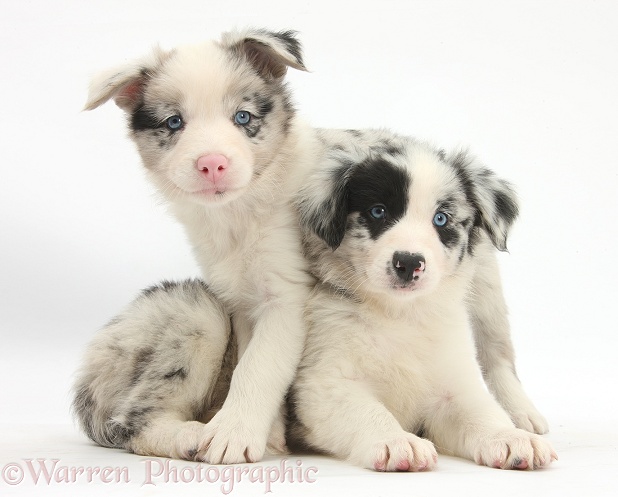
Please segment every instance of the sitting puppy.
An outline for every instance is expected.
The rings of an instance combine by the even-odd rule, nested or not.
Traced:
[[[283,78],[288,67],[304,70],[300,47],[292,32],[250,31],[224,34],[222,41],[180,48],[167,52],[156,50],[151,56],[106,73],[93,82],[86,109],[93,109],[112,98],[127,113],[130,135],[136,144],[149,177],[168,201],[173,214],[184,226],[203,273],[204,283],[165,284],[147,291],[97,336],[90,346],[75,385],[74,411],[84,431],[100,445],[124,448],[139,454],[202,460],[214,464],[256,461],[262,458],[272,426],[271,447],[285,451],[283,418],[275,422],[299,362],[305,335],[303,309],[313,283],[302,255],[298,223],[291,199],[302,181],[304,169],[312,164],[315,133],[298,122]],[[231,369],[220,375],[231,329],[240,359],[230,379]],[[227,357],[234,366],[235,350],[229,349]],[[228,394],[220,411],[214,415],[224,395]]]
[[[507,233],[519,210],[512,188],[465,153],[447,155],[417,141],[383,132],[328,134],[335,143],[323,165],[308,179],[298,198],[306,255],[319,282],[307,306],[308,336],[305,351],[290,396],[295,418],[290,431],[292,438],[363,467],[384,471],[417,471],[431,469],[437,461],[436,450],[469,459],[488,466],[506,469],[534,469],[549,465],[556,456],[549,443],[539,436],[517,428],[507,413],[484,387],[476,357],[469,307],[473,279],[496,249],[505,250]],[[494,299],[486,292],[472,297],[475,303]]]

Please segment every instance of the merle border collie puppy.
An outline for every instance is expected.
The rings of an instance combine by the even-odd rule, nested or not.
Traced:
[[[125,448],[139,454],[201,460],[214,464],[261,460],[271,431],[270,448],[285,451],[283,418],[279,416],[285,395],[297,368],[305,338],[304,307],[313,283],[302,254],[297,217],[291,200],[313,160],[314,132],[298,122],[284,78],[288,67],[305,70],[300,45],[292,32],[246,31],[223,34],[222,40],[165,51],[157,49],[149,56],[103,74],[93,81],[86,109],[93,109],[111,99],[127,113],[130,135],[140,154],[147,173],[186,230],[205,283],[166,284],[148,290],[98,334],[89,347],[75,385],[74,411],[87,436],[104,446]],[[228,352],[228,359],[237,364],[232,374],[219,374],[229,342],[238,347]]]
[[[415,471],[431,469],[437,461],[436,451],[467,458],[484,465],[506,469],[534,469],[549,465],[556,456],[550,444],[540,436],[515,427],[510,415],[485,388],[477,360],[472,326],[485,318],[489,324],[502,321],[504,312],[494,254],[496,249],[505,250],[508,231],[519,210],[512,187],[463,151],[448,155],[418,141],[385,132],[371,132],[329,133],[330,153],[303,186],[298,198],[305,252],[319,281],[307,307],[308,336],[304,353],[291,393],[291,405],[295,416],[291,428],[292,438],[361,466],[382,471]],[[477,346],[488,358],[495,347],[487,333],[476,333]]]

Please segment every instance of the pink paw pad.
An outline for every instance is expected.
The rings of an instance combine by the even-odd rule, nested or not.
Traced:
[[[396,465],[396,470],[399,471],[409,471],[410,469],[410,465],[409,461],[405,460],[400,460]]]

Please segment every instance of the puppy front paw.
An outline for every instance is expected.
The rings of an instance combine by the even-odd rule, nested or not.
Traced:
[[[530,470],[542,468],[547,466],[557,459],[557,455],[549,442],[537,435],[520,429],[512,429],[495,434],[480,441],[474,456],[476,462],[493,468]]]
[[[256,424],[252,424],[247,417],[242,418],[221,410],[204,427],[201,434],[201,440],[197,452],[194,457],[195,460],[206,462],[210,464],[223,464],[250,463],[260,461],[264,455],[268,433]]]
[[[433,444],[429,441],[412,434],[403,432],[390,436],[386,436],[379,440],[366,444],[365,448],[360,449],[363,454],[357,452],[353,457],[365,467],[369,469],[388,472],[399,471],[424,471],[433,469],[437,462],[437,454]]]

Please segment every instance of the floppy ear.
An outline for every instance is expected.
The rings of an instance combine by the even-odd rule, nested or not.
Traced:
[[[169,54],[156,47],[150,55],[120,67],[110,69],[94,77],[90,85],[88,98],[84,110],[93,110],[112,98],[119,107],[128,112],[133,111],[141,102],[145,85]]]
[[[348,212],[348,178],[351,165],[335,161],[332,167],[327,167],[319,170],[311,176],[300,191],[296,202],[299,213],[301,230],[315,234],[324,241],[334,250],[338,248],[345,235]]]
[[[461,180],[467,196],[477,211],[476,225],[485,230],[495,247],[502,251],[507,251],[507,236],[512,225],[519,213],[518,199],[512,185],[506,181],[497,177],[492,171],[482,166],[465,152],[459,152],[450,158],[450,162],[456,170]]]
[[[281,79],[286,74],[288,66],[300,70],[307,71],[302,58],[302,52],[300,43],[296,38],[296,33],[292,31],[271,32],[266,30],[250,29],[226,33],[222,37],[222,45],[246,58],[262,77],[269,79]]]

